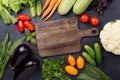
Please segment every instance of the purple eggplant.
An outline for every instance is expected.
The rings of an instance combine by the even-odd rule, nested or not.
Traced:
[[[18,46],[15,50],[11,60],[10,65],[11,69],[14,70],[27,58],[31,55],[30,52],[31,54],[31,50],[29,46],[25,44],[22,44]]]
[[[14,78],[13,80],[23,80],[31,75],[39,66],[39,60],[35,58],[30,58],[32,59],[27,59],[29,60],[25,61],[24,62],[20,67],[16,69],[15,73]]]

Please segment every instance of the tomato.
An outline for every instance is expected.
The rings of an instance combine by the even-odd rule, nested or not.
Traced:
[[[29,21],[24,21],[24,26],[30,31],[35,31],[35,29],[33,23]]]
[[[94,26],[98,26],[100,23],[100,21],[98,17],[94,16],[90,19],[90,24]]]
[[[20,14],[18,17],[19,19],[24,21],[25,20],[31,20],[30,16],[29,16],[25,14]]]
[[[75,66],[76,63],[75,58],[74,56],[70,55],[68,57],[68,62],[70,65]]]
[[[22,20],[19,20],[18,23],[18,30],[21,32],[25,31],[24,30],[24,25]]]
[[[83,57],[82,56],[78,56],[76,63],[77,61],[77,68],[79,69],[83,69],[85,65],[85,61]]]
[[[78,69],[77,69],[74,67],[70,65],[66,65],[68,66],[65,66],[65,70],[68,74],[73,75],[74,75],[74,76],[78,74]]]
[[[86,15],[85,13],[80,16],[80,21],[84,23],[87,23],[89,21],[89,17],[87,13]]]

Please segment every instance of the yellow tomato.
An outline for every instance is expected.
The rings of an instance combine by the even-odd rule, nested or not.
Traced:
[[[78,70],[74,67],[70,65],[66,65],[68,66],[65,66],[65,70],[68,74],[73,75],[77,75],[78,74]]]
[[[77,61],[77,65],[78,69],[83,69],[85,64],[84,58],[82,56],[78,56]]]
[[[76,62],[74,56],[70,55],[68,57],[68,63],[73,66],[75,66]]]

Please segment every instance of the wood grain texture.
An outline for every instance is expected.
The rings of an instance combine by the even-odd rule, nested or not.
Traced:
[[[35,26],[36,32],[37,46],[39,51],[39,55],[42,57],[57,55],[65,54],[70,53],[77,52],[81,50],[81,46],[80,39],[85,36],[94,36],[98,35],[98,30],[95,28],[90,29],[86,30],[82,30],[78,29],[78,22],[76,18],[69,18],[67,19],[56,20],[45,22],[41,22],[36,24]],[[93,30],[97,32],[94,34],[93,35]]]

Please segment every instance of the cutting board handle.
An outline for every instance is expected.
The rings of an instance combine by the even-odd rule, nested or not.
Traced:
[[[90,36],[97,36],[99,34],[99,30],[96,28],[89,28],[91,29],[81,30],[80,29],[80,33],[81,37]]]

